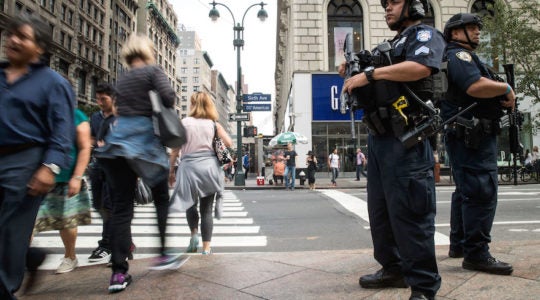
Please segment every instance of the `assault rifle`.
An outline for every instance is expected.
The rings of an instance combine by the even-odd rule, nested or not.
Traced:
[[[522,114],[519,112],[517,99],[516,97],[515,104],[515,109],[509,108],[507,109],[507,113],[509,121],[509,135],[510,151],[513,157],[513,169],[514,185],[517,185],[517,159],[521,157],[522,149],[523,148],[519,140],[519,134],[520,128],[522,124],[523,118]],[[506,81],[515,92],[515,87],[514,64],[504,64],[503,66],[507,80]]]
[[[368,50],[362,50],[358,53],[354,53],[353,38],[352,34],[348,33],[345,38],[343,50],[346,62],[345,75],[345,80],[346,80],[362,72],[367,67],[372,65],[371,54]],[[355,120],[354,113],[359,107],[358,93],[354,91],[350,94],[345,91],[342,91],[340,99],[340,112],[345,115],[348,106],[351,119],[351,128],[352,140],[355,141],[355,125],[354,127]]]

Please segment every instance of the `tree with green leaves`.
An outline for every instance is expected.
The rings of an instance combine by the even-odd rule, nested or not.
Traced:
[[[538,0],[514,0],[508,4],[504,0],[486,1],[488,5],[483,18],[484,25],[483,32],[490,36],[480,45],[479,52],[486,54],[491,60],[496,70],[501,70],[500,65],[511,63],[515,64],[516,82],[516,93],[531,98],[533,103],[540,103],[540,50],[538,42],[540,38],[540,8]],[[533,122],[532,126],[540,130],[540,113],[532,117]]]

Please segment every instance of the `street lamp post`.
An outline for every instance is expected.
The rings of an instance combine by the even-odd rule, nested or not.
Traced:
[[[213,1],[211,4],[212,8],[209,13],[209,17],[215,22],[220,16],[219,12],[216,8],[216,5],[220,5],[226,8],[230,13],[233,19],[233,23],[234,37],[233,44],[237,52],[237,80],[236,103],[236,107],[237,113],[241,113],[243,108],[242,101],[242,97],[241,62],[241,49],[244,45],[243,35],[244,25],[244,19],[248,11],[253,7],[259,5],[261,6],[257,16],[262,22],[269,16],[264,8],[265,3],[262,2],[253,4],[246,9],[243,15],[241,23],[237,23],[233,14],[229,7],[224,4]],[[242,159],[242,144],[241,121],[237,121],[237,164],[235,178],[235,186],[245,186],[245,174],[243,170]]]

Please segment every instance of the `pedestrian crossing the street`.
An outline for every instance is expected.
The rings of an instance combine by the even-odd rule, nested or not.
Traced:
[[[225,191],[223,197],[223,214],[221,220],[214,219],[214,224],[212,240],[212,247],[217,251],[224,249],[234,253],[234,249],[242,249],[254,247],[265,247],[267,243],[267,237],[260,234],[260,226],[256,225],[243,206],[238,197],[231,191]],[[155,209],[152,203],[146,205],[136,206],[131,228],[133,241],[136,246],[134,259],[158,256],[160,246]],[[102,221],[98,213],[92,210],[92,225],[79,226],[76,247],[77,256],[80,266],[91,265],[88,261],[88,257],[93,249],[97,247],[97,242],[101,239]],[[64,255],[64,248],[58,231],[47,231],[35,235],[32,242],[32,246],[45,248],[51,253],[40,269],[52,270],[56,269]],[[190,233],[184,213],[174,213],[169,215],[167,230],[167,247],[174,252],[182,252],[189,243]]]

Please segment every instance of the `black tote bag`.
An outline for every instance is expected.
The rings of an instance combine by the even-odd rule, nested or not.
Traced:
[[[148,92],[152,104],[154,133],[159,137],[163,145],[170,148],[177,148],[186,143],[187,139],[185,129],[173,108],[168,108],[164,106],[159,95],[156,91],[152,90]]]

